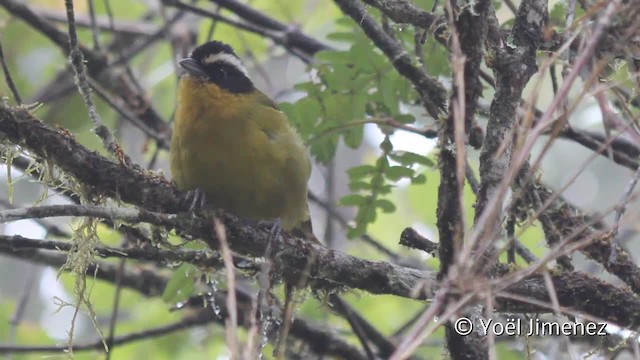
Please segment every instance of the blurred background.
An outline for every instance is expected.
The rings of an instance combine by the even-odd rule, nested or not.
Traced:
[[[332,247],[367,259],[391,260],[410,266],[438,270],[438,260],[398,245],[400,232],[410,226],[437,243],[436,212],[438,182],[436,141],[417,134],[372,123],[362,125],[362,142],[349,147],[343,138],[334,138],[335,146],[324,160],[315,162],[309,188],[326,206],[312,202],[312,217],[316,234]],[[167,135],[174,111],[177,76],[176,60],[185,56],[196,45],[215,38],[231,44],[245,63],[255,84],[279,103],[291,103],[282,107],[290,115],[295,103],[310,95],[295,85],[316,80],[324,71],[320,65],[311,65],[260,35],[154,0],[78,0],[74,3],[81,44],[107,54],[112,67],[104,76],[128,75],[137,81],[132,87],[140,88],[165,126],[154,129],[159,135]],[[68,129],[84,146],[105,153],[100,141],[92,131],[85,106],[71,77],[68,58],[53,42],[33,27],[0,6],[0,39],[9,68],[25,104],[40,104],[34,114],[50,125]],[[75,309],[64,304],[74,303],[73,276],[52,268],[0,254],[0,343],[28,345],[65,345]],[[604,212],[619,202],[633,172],[570,141],[558,139],[543,158],[539,177],[572,203],[590,214]],[[392,191],[381,196],[394,204],[392,211],[380,211],[363,229],[354,222],[358,212],[357,206],[339,206],[341,198],[355,193],[349,169],[366,164],[375,164],[382,155],[381,144],[390,140],[394,150],[415,153],[432,161],[421,165],[413,164],[411,178],[387,179]],[[354,45],[334,34],[357,33],[356,27],[345,25],[345,17],[332,1],[252,0],[246,4],[340,51],[351,51]],[[162,338],[120,345],[111,358],[226,359],[223,327],[213,325],[170,334]],[[99,114],[135,163],[169,177],[168,153],[102,99],[94,94]],[[385,335],[390,335],[420,313],[425,305],[392,297],[351,291],[344,294],[351,304]],[[183,314],[167,310],[173,305],[158,297],[148,298],[127,289],[122,290],[116,335],[177,321]],[[24,169],[0,166],[0,206],[7,209],[39,204],[63,204],[71,201],[24,173]],[[54,218],[38,222],[27,220],[1,224],[3,234],[55,239],[78,228],[78,219]],[[114,298],[113,285],[90,279],[89,294],[99,325],[106,330],[111,317]],[[56,0],[16,0],[65,34],[67,30],[64,2]],[[592,96],[584,96],[570,120],[574,127],[603,134],[601,111]],[[451,81],[446,51],[430,38],[425,45],[427,70],[447,85]],[[298,315],[348,331],[349,325],[340,317],[330,314],[321,302],[309,296]],[[397,113],[411,118],[412,127],[433,128],[436,122],[419,107],[400,99]],[[74,343],[91,343],[100,336],[83,308],[74,328]],[[538,109],[547,106],[553,95],[548,74],[532,79],[526,94],[536,91]],[[535,224],[520,231],[520,240],[539,256],[546,249],[542,232]],[[631,244],[636,230],[637,204],[631,203],[626,215],[630,220],[623,224],[626,244]],[[183,2],[235,20],[237,15],[211,1]],[[421,349],[424,359],[441,358],[442,334]],[[123,241],[118,233],[101,226],[97,231],[103,244],[117,246]],[[511,343],[499,347],[501,358],[518,358],[524,343]],[[399,39],[413,39],[414,28],[389,24]],[[472,224],[474,196],[468,187],[465,195],[467,224]],[[498,0],[500,23],[509,23],[514,14]],[[487,110],[494,91],[486,86],[481,104]],[[347,222],[352,234],[338,221],[326,215],[337,211]],[[101,352],[75,352],[76,358],[96,358]],[[13,359],[42,358],[42,354],[11,355]],[[10,160],[16,153],[2,144],[3,157]],[[472,168],[477,169],[478,151],[470,149]],[[601,273],[589,262],[578,259],[579,266]],[[544,148],[544,137],[531,155],[534,160]],[[414,3],[425,9],[431,9],[432,1],[418,0]],[[0,94],[11,97],[4,81],[0,81]],[[372,237],[379,247],[362,240],[362,233]],[[96,37],[91,28],[91,12],[95,12]],[[321,149],[309,149],[316,160]],[[550,0],[550,10],[563,5]],[[482,128],[487,120],[481,115],[478,120]],[[608,214],[604,221],[611,221],[614,214]],[[579,96],[579,85],[571,96]],[[426,181],[414,180],[420,174]],[[163,269],[169,277],[172,270]]]

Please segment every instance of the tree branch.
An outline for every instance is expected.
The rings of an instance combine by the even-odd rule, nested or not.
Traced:
[[[571,242],[575,242],[585,239],[591,239],[590,244],[580,249],[585,255],[602,265],[607,271],[624,281],[635,293],[640,294],[640,268],[633,261],[630,255],[617,244],[612,243],[611,233],[607,231],[599,234],[593,229],[591,223],[581,211],[567,203],[550,189],[538,182],[521,179],[519,185],[525,192],[524,198],[527,205],[533,209],[538,209],[537,198],[546,206],[539,218],[542,224],[546,237]],[[616,261],[610,261],[610,255],[613,247],[617,253]],[[526,166],[521,170],[521,174],[526,172],[530,169]]]
[[[161,211],[167,213],[187,212],[190,206],[186,194],[164,179],[144,171],[137,166],[127,167],[109,160],[85,148],[67,133],[53,129],[38,120],[23,108],[10,108],[0,103],[0,133],[4,133],[10,141],[21,144],[35,154],[48,159],[73,177],[93,193],[109,197],[144,208],[148,211]],[[380,294],[391,294],[413,298],[427,298],[432,295],[435,284],[434,276],[429,272],[420,271],[382,262],[367,261],[319,246],[310,244],[303,239],[287,234],[282,241],[278,241],[274,249],[276,257],[289,272],[285,275],[295,277],[297,272],[304,269],[313,252],[317,260],[311,268],[310,277],[325,286],[346,286]],[[222,214],[221,218],[226,226],[231,249],[241,254],[263,257],[269,238],[269,233],[246,225],[245,221],[229,214]],[[214,251],[218,248],[210,217],[194,218],[187,216],[172,217],[168,216],[157,217],[151,213],[145,213],[150,216],[145,220],[165,226],[172,226],[196,238],[203,238]]]
[[[500,212],[501,200],[508,189],[508,184],[504,183],[512,164],[511,154],[518,109],[524,88],[533,74],[537,71],[536,52],[542,40],[542,29],[547,19],[547,0],[525,0],[520,5],[511,34],[514,44],[508,44],[501,38],[497,38],[495,33],[488,36],[488,47],[494,60],[488,65],[494,70],[496,82],[496,93],[491,105],[485,140],[483,144],[480,159],[480,175],[481,181],[476,202],[475,226],[480,240],[485,240],[482,248],[485,259],[495,259],[495,251],[489,240],[498,238],[494,235],[499,231],[502,216]],[[490,13],[491,27],[498,25],[494,13]]]
[[[322,42],[302,33],[291,26],[284,24],[279,21],[268,16],[246,5],[235,0],[209,0],[212,2],[234,13],[249,23],[257,24],[268,29],[285,32],[285,37],[282,45],[286,47],[291,47],[299,49],[307,54],[312,55],[319,51],[330,49],[330,47]]]
[[[125,258],[139,260],[152,261],[161,264],[169,262],[185,262],[206,268],[223,268],[222,258],[218,253],[190,250],[172,250],[158,249],[149,247],[135,248],[116,248],[103,246],[99,246],[94,249],[95,254],[100,257],[107,258]],[[73,244],[69,242],[50,240],[42,240],[23,237],[19,235],[0,235],[0,247],[4,253],[21,253],[26,251],[27,254],[33,254],[32,250],[54,250],[68,252],[72,250]],[[245,264],[249,264],[252,262],[241,258],[236,261]]]
[[[474,122],[477,103],[482,91],[479,75],[484,52],[484,44],[487,34],[487,14],[493,10],[489,0],[480,0],[473,5],[457,9],[457,2],[448,0],[446,6],[451,34],[450,47],[452,67],[453,89],[449,103],[449,115],[440,132],[440,140],[443,145],[440,162],[441,183],[438,192],[438,228],[440,235],[440,277],[446,277],[456,260],[460,263],[465,261],[460,251],[463,247],[464,231],[463,213],[464,205],[463,194],[467,164],[467,157],[465,144]],[[445,331],[448,351],[453,359],[484,359],[488,358],[486,336],[475,331],[467,336],[462,336],[456,332],[452,323],[445,323]],[[477,324],[479,316],[485,315],[480,307],[476,307],[465,314]]]
[[[438,19],[438,17],[416,6],[407,0],[363,0],[363,2],[378,9],[396,23],[401,24],[409,24],[426,29],[430,28]]]

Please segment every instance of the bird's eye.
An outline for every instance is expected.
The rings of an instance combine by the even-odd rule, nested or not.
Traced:
[[[226,70],[221,68],[220,71],[222,78],[226,79],[227,77],[228,79],[228,74]]]

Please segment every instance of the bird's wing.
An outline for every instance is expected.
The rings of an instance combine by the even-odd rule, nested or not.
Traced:
[[[259,104],[263,105],[264,106],[272,108],[276,110],[280,111],[280,109],[276,103],[269,97],[260,91],[256,90],[256,98]]]

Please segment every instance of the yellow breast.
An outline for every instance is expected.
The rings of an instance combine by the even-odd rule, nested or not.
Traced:
[[[281,219],[286,231],[308,218],[306,199],[308,178],[310,170],[309,162],[299,137],[289,124],[284,114],[270,105],[270,100],[257,90],[247,94],[233,94],[209,82],[205,82],[190,76],[183,76],[180,81],[171,148],[171,170],[177,186],[187,190],[201,188],[212,206],[225,209],[239,216],[262,220]]]

